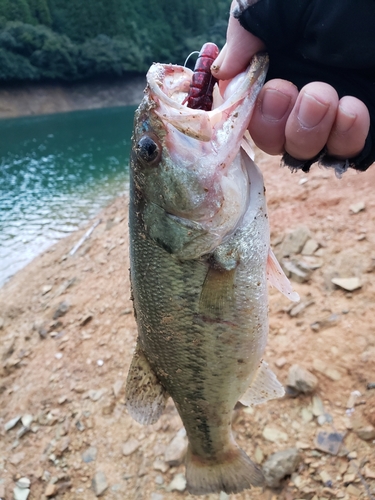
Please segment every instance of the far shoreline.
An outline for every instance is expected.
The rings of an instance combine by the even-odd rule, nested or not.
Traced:
[[[146,83],[145,75],[133,74],[121,78],[113,79],[98,79],[71,83],[59,82],[4,84],[0,86],[0,119],[13,118],[82,110],[96,109],[110,107],[138,105],[141,101]]]

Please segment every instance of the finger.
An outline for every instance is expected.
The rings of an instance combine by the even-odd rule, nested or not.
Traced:
[[[359,154],[363,149],[370,126],[370,118],[368,110],[364,103],[355,97],[349,96],[344,96],[339,102],[336,118],[327,142],[327,150],[330,155],[340,158],[351,158]]]
[[[322,82],[314,82],[306,85],[300,92],[294,107],[287,121],[285,131],[285,150],[292,156],[298,159],[304,160],[313,158],[322,150],[326,143],[330,134],[336,115],[339,100],[336,90],[331,86]]]
[[[243,28],[237,19],[230,15],[227,31],[227,42],[217,58],[212,65],[211,69],[215,77],[222,80],[230,79],[246,69],[253,55],[260,50],[264,50],[265,46],[261,40]],[[238,4],[235,0],[232,2],[231,11]]]
[[[287,120],[294,106],[298,96],[298,90],[296,86],[289,81],[276,79],[266,83],[260,93],[253,113],[249,127],[249,132],[255,143],[258,147],[267,153],[273,155],[284,153],[285,133],[285,128]]]

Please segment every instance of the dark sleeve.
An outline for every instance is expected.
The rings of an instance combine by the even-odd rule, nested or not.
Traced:
[[[375,160],[375,0],[238,0],[239,6],[234,13],[243,27],[264,41],[270,56],[270,66],[267,79],[280,78],[292,81],[300,89],[311,81],[323,81],[333,86],[341,97],[345,95],[352,95],[364,102],[369,109],[371,120],[371,125],[364,149],[357,157],[341,162],[328,157],[323,151],[319,157],[303,164],[286,155],[285,161],[290,166],[308,171],[312,163],[318,159],[324,164],[334,166],[339,173],[349,167],[365,171]]]

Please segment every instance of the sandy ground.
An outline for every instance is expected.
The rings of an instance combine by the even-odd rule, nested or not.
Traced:
[[[143,428],[128,416],[124,404],[124,383],[135,343],[136,329],[129,292],[128,257],[127,199],[119,198],[84,229],[59,242],[12,278],[0,291],[0,499],[12,500],[16,481],[25,477],[30,481],[29,500],[49,498],[88,500],[96,498],[103,483],[102,499],[168,500],[195,498],[184,491],[184,465],[167,465],[165,454],[182,425],[171,401],[158,424]],[[276,489],[258,489],[231,496],[231,500],[271,500],[375,498],[375,389],[371,389],[375,380],[375,200],[374,196],[375,166],[363,174],[348,172],[341,181],[332,172],[314,167],[310,174],[294,173],[278,167],[278,159],[258,154],[257,162],[265,176],[274,250],[279,257],[284,253],[286,243],[302,232],[295,229],[303,225],[309,228],[310,255],[301,255],[299,248],[294,259],[300,268],[313,268],[310,278],[294,274],[301,282],[293,282],[301,297],[300,310],[290,309],[292,304],[276,290],[270,289],[270,333],[265,359],[285,385],[290,367],[297,363],[317,376],[317,385],[313,393],[285,397],[251,409],[237,409],[234,415],[233,431],[240,446],[262,466],[274,452],[296,447],[300,461]],[[343,439],[341,447],[332,454],[321,450],[314,439],[323,432],[339,434]],[[358,289],[348,292],[333,284],[331,280],[337,278],[357,278]],[[69,253],[89,227],[102,220],[73,256]],[[177,478],[177,490],[172,490],[171,481]],[[203,497],[218,500],[219,494]]]
[[[145,85],[145,77],[140,74],[119,79],[107,80],[93,80],[86,82],[64,83],[53,83],[3,84],[0,88],[0,118],[9,118],[22,116],[35,115],[108,107],[138,105],[143,96],[143,92]]]

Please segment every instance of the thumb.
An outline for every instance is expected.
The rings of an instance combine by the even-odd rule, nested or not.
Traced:
[[[219,79],[224,80],[230,79],[245,70],[254,54],[257,52],[265,49],[264,43],[258,38],[251,33],[245,30],[240,24],[238,20],[231,15],[229,21],[227,31],[227,41],[219,55],[211,66],[211,70],[214,76]],[[234,3],[233,1],[232,8]]]

